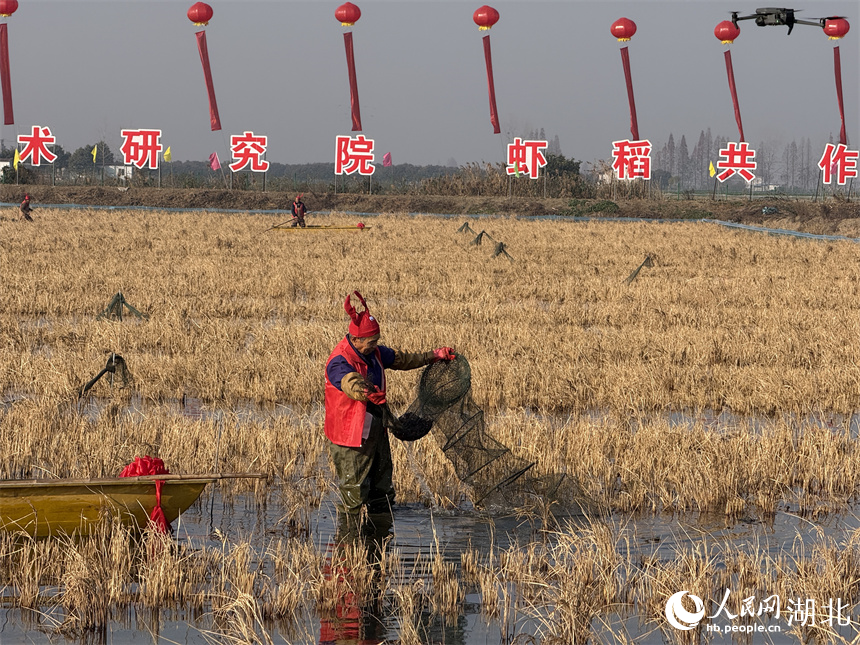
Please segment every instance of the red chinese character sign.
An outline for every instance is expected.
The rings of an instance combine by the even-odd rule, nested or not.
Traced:
[[[717,163],[717,169],[722,171],[715,175],[720,182],[724,182],[736,173],[749,183],[756,177],[752,171],[756,169],[757,164],[754,160],[755,156],[755,151],[749,148],[749,144],[745,142],[736,143],[734,142],[728,142],[725,147],[719,151],[721,158]]]
[[[212,78],[205,29],[196,33],[197,44],[203,70],[209,104],[211,131],[221,130],[221,125]],[[188,9],[187,16],[196,26],[206,26],[213,15],[213,10],[207,3],[197,2]]]
[[[628,48],[626,45],[620,48],[630,111],[630,128],[633,139],[638,140],[639,136],[638,123],[636,111],[629,58]],[[616,37],[619,42],[628,42],[636,32],[636,24],[631,20],[623,17],[615,21],[611,26],[611,34]]]
[[[723,44],[727,46],[724,54],[729,87],[733,104],[734,112],[739,133],[740,141],[745,141],[737,93],[733,71],[731,52],[728,46],[740,35],[740,29],[731,21],[726,20],[720,23],[715,27],[714,34]]]
[[[247,131],[240,135],[232,135],[230,140],[231,152],[235,161],[228,166],[233,172],[237,172],[250,165],[250,170],[254,172],[266,172],[269,167],[269,162],[261,158],[266,153],[267,145],[267,136],[255,136],[253,132]]]
[[[19,161],[24,162],[29,159],[32,166],[37,166],[41,165],[43,158],[46,163],[53,163],[57,157],[47,146],[52,146],[56,143],[56,139],[52,134],[50,128],[33,125],[30,135],[19,135],[17,139],[18,144],[23,146],[19,157]]]
[[[651,159],[650,155],[652,147],[650,140],[621,140],[613,142],[613,163],[612,167],[618,180],[651,179]]]
[[[547,165],[547,160],[541,151],[549,146],[547,141],[523,141],[519,138],[515,138],[514,142],[507,145],[507,166],[506,171],[508,175],[518,175],[525,172],[532,179],[537,179],[539,175],[539,169]]]
[[[822,180],[824,184],[831,184],[835,174],[838,185],[846,185],[848,178],[853,178],[858,176],[857,164],[860,151],[856,151],[848,150],[846,145],[842,143],[836,145],[829,143],[825,148],[824,153],[817,166],[823,171]]]
[[[500,125],[497,108],[494,84],[490,38],[489,33],[483,37],[483,44],[486,68],[490,109],[490,119],[495,134],[500,134]],[[475,11],[473,15],[473,21],[479,26],[479,30],[488,32],[499,19],[499,15],[498,11],[491,7],[484,5]]]
[[[120,150],[125,165],[133,165],[140,169],[147,165],[151,169],[158,169],[160,153],[163,149],[160,139],[162,134],[162,130],[149,130],[145,129],[137,130],[120,130],[123,141]]]
[[[343,33],[347,61],[350,92],[352,131],[362,131],[359,99],[355,66],[352,32],[347,31]],[[335,9],[335,16],[344,27],[352,27],[361,16],[360,9],[349,1]]]
[[[373,150],[374,146],[374,140],[365,138],[362,134],[354,138],[344,135],[336,137],[335,175],[347,174],[348,175],[357,172],[361,175],[372,175],[375,171]]]
[[[5,19],[0,25],[0,87],[2,87],[3,103],[4,124],[9,125],[14,124],[13,106],[12,101],[11,82],[7,25]],[[7,18],[11,16],[18,8],[18,0],[0,0],[0,17]]]

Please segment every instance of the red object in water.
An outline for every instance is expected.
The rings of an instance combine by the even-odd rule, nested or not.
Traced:
[[[497,10],[489,6],[485,5],[476,10],[473,15],[473,21],[479,26],[479,30],[489,30],[498,21],[500,16]]]
[[[0,17],[8,17],[12,15],[18,8],[18,0],[0,0]]]
[[[341,22],[342,26],[352,26],[361,18],[361,12],[358,6],[350,2],[346,2],[335,10],[335,17]]]
[[[214,14],[211,6],[203,2],[197,2],[188,9],[187,16],[196,26],[206,26]]]
[[[845,36],[848,32],[850,28],[850,25],[846,19],[842,18],[827,19],[824,26],[824,31],[827,36],[832,39],[839,39]]]
[[[740,34],[740,28],[736,26],[731,20],[726,20],[721,22],[715,27],[714,32],[715,37],[720,40],[724,44],[731,44]]]
[[[169,472],[160,458],[154,458],[147,455],[143,457],[136,457],[135,460],[124,468],[118,477],[132,477],[154,475],[169,474]],[[157,480],[154,482],[156,490],[156,503],[150,515],[150,519],[154,524],[157,530],[162,533],[168,533],[171,527],[167,522],[161,507],[161,490],[164,482]]]
[[[611,25],[611,34],[620,41],[626,41],[631,39],[636,32],[636,24],[631,20],[625,17],[620,18]]]

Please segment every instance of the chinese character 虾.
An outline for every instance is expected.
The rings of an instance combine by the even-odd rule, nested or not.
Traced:
[[[336,149],[335,174],[351,174],[357,171],[361,175],[372,175],[375,171],[373,164],[374,157],[373,153],[374,141],[361,135],[354,138],[343,136],[336,136]]]
[[[34,125],[30,135],[19,135],[17,140],[19,144],[24,144],[19,158],[22,162],[30,158],[32,166],[40,166],[42,156],[47,163],[52,163],[56,160],[57,156],[46,147],[49,145],[53,145],[56,141],[49,127],[42,127]]]
[[[632,141],[628,140],[613,141],[613,167],[619,180],[630,180],[639,178],[651,180],[651,161],[650,157],[651,145],[649,140]]]
[[[160,142],[162,130],[121,130],[121,135],[124,139],[123,143],[120,148],[124,165],[134,165],[140,169],[147,165],[151,169],[157,169],[161,152],[163,148]]]
[[[716,176],[720,182],[723,182],[736,173],[740,175],[749,183],[755,178],[753,171],[757,165],[754,160],[755,156],[755,151],[750,149],[748,142],[741,142],[737,144],[733,142],[728,142],[727,147],[720,150],[720,155],[723,159],[719,160],[716,167],[724,170]]]
[[[547,160],[540,150],[548,147],[548,141],[522,141],[518,136],[513,143],[507,145],[507,169],[506,171],[508,175],[519,174],[519,172],[527,172],[532,180],[539,178],[539,168],[546,166]]]
[[[827,143],[824,153],[818,165],[823,171],[823,184],[830,184],[832,180],[832,175],[836,172],[838,185],[845,185],[848,178],[858,177],[857,167],[858,155],[860,155],[860,151],[854,151],[848,150],[846,145],[841,143],[837,145]]]
[[[250,170],[256,172],[264,172],[268,170],[269,166],[269,162],[260,158],[266,152],[267,144],[267,136],[256,136],[251,132],[247,131],[240,135],[232,135],[230,140],[231,152],[235,161],[228,166],[233,172],[237,172],[250,164]]]

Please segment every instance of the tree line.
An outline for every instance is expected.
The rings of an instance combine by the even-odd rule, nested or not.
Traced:
[[[652,179],[662,190],[708,190],[712,188],[714,180],[710,177],[709,170],[711,162],[716,167],[720,157],[719,151],[730,141],[735,140],[721,135],[713,136],[710,128],[701,131],[697,141],[691,150],[683,133],[677,143],[673,133],[669,134],[668,140],[661,146],[652,145]],[[782,192],[814,193],[819,177],[818,162],[824,150],[825,142],[814,143],[807,137],[784,144],[762,141],[751,147],[756,153],[755,159],[757,166],[754,172],[764,186],[778,186]],[[736,176],[728,181],[740,184],[745,182]],[[834,143],[832,133],[828,143]]]

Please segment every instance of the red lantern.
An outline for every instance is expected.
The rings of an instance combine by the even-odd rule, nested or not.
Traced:
[[[485,5],[476,10],[473,15],[473,20],[479,27],[480,31],[490,30],[495,23],[498,22],[500,16],[497,10],[489,6]]]
[[[631,20],[623,17],[615,21],[611,26],[611,34],[616,37],[618,41],[629,41],[636,32],[636,24]]]
[[[847,20],[843,18],[834,18],[832,19],[827,19],[824,26],[824,32],[830,39],[835,40],[842,38],[848,33],[850,26]]]
[[[0,0],[0,17],[8,17],[15,12],[18,8],[18,0]]]
[[[187,13],[187,17],[197,26],[206,26],[214,14],[211,6],[203,2],[198,2],[191,6]]]
[[[726,20],[719,23],[714,30],[714,34],[718,40],[719,40],[724,44],[730,44],[739,36],[740,32],[739,27],[729,20]]]
[[[359,7],[349,2],[347,2],[337,8],[335,12],[335,17],[341,22],[342,26],[352,26],[360,19],[361,15]]]

